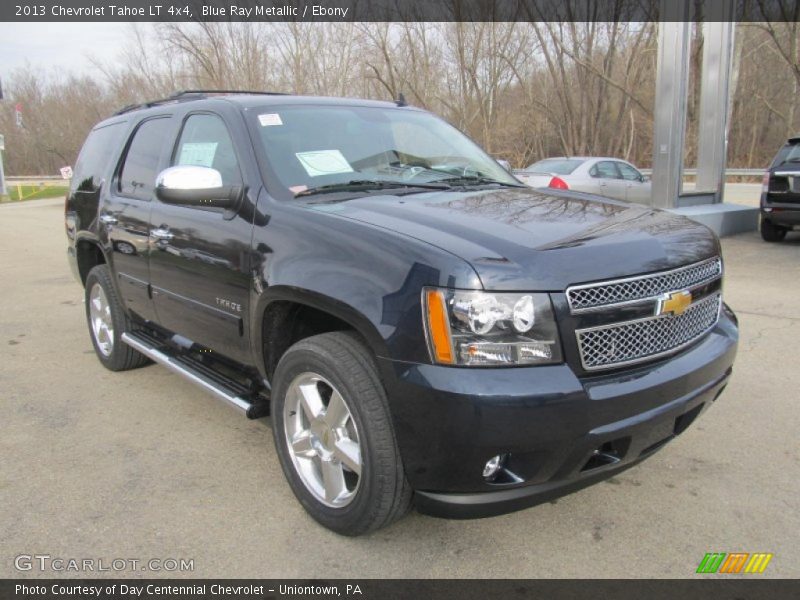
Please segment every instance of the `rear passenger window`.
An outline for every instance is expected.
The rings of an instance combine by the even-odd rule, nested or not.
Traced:
[[[150,200],[153,194],[161,153],[166,143],[168,131],[168,118],[157,118],[145,121],[138,127],[130,144],[119,178],[119,192],[126,196],[144,200]]]
[[[75,166],[72,180],[73,190],[80,192],[95,192],[99,187],[113,153],[118,148],[117,141],[122,132],[124,123],[120,122],[95,129],[91,131],[80,153]]]
[[[592,177],[611,179],[616,179],[620,178],[616,167],[614,163],[609,161],[598,162],[591,170],[590,173]]]
[[[196,114],[190,116],[185,122],[172,163],[173,166],[192,165],[212,168],[217,170],[222,176],[223,186],[240,185],[242,181],[233,143],[227,128],[221,118],[215,115],[207,114]]]

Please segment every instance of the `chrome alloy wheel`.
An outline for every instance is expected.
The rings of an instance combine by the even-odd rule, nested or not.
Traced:
[[[358,490],[362,469],[362,457],[357,427],[345,400],[332,384],[318,374],[308,372],[298,375],[287,388],[283,414],[285,438],[294,468],[308,490],[324,505],[335,508],[347,506],[354,498]]]
[[[107,357],[112,354],[114,343],[114,329],[110,306],[105,291],[99,283],[95,283],[91,290],[89,304],[90,318],[93,335],[98,347],[103,355]]]

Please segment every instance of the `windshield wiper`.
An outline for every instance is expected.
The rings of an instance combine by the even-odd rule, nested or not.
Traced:
[[[402,188],[415,188],[437,190],[446,190],[451,188],[450,184],[442,183],[419,183],[392,181],[375,180],[352,180],[347,182],[330,184],[314,187],[295,194],[295,197],[338,192],[343,191],[365,191]]]
[[[483,176],[469,175],[445,178],[437,181],[444,183],[447,183],[451,185],[467,185],[476,184],[480,185],[487,184],[495,184],[507,187],[523,188],[528,186],[520,184],[505,182]]]

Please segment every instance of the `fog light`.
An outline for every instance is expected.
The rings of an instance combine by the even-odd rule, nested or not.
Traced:
[[[497,474],[501,467],[504,459],[504,455],[497,455],[488,460],[483,470],[483,476],[486,478],[490,478]]]

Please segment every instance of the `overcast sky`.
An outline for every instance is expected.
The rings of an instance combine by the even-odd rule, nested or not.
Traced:
[[[71,70],[77,73],[92,73],[92,67],[88,57],[93,56],[110,63],[116,56],[130,29],[129,23],[0,23],[0,78],[5,80],[15,68],[23,66],[27,63],[37,68]],[[140,27],[148,27],[148,24],[140,24]]]

